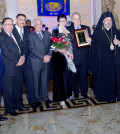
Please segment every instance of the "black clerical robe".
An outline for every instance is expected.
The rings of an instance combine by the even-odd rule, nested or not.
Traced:
[[[120,40],[120,31],[115,28],[112,28],[112,32],[110,28],[110,30],[105,30],[105,32],[102,28],[100,29],[95,31],[93,35],[91,49],[91,71],[95,78],[95,82],[94,93],[98,100],[103,101],[108,101],[108,102],[117,100],[116,99],[117,97],[118,101],[120,99],[119,86],[119,71],[120,53],[120,47],[114,45],[114,50],[111,50],[110,47],[111,42],[110,44],[109,38],[111,41],[111,36],[112,38],[112,43],[115,37]],[[112,37],[111,35],[112,33]]]

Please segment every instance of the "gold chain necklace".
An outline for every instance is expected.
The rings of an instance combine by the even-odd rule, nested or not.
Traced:
[[[110,42],[110,49],[113,50],[114,50],[114,46],[112,42],[112,27],[111,30],[111,41],[103,26],[102,27],[102,31],[103,29],[107,37]]]

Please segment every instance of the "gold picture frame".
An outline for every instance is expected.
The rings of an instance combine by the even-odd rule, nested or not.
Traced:
[[[88,36],[89,38],[88,30],[85,28],[80,29],[74,30],[74,35],[77,47],[78,48],[86,47],[90,46],[90,44],[87,40]]]

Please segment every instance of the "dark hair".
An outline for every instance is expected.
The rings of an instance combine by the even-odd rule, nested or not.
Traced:
[[[22,14],[18,14],[16,17],[16,19],[20,16],[22,16],[26,18],[26,15]]]
[[[65,18],[67,20],[66,16],[64,14],[60,14],[57,18],[58,23],[61,18]]]
[[[7,17],[3,19],[2,24],[4,24],[6,20],[10,19],[11,20],[13,21],[13,19],[9,17]]]
[[[48,27],[46,27],[45,30],[48,30]]]
[[[26,23],[29,22],[31,23],[31,21],[32,20],[28,19],[27,18]]]

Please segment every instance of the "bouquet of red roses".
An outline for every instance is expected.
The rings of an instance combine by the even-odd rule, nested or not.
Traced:
[[[54,43],[53,42],[52,48],[56,49],[60,49],[68,47],[68,42],[65,41],[63,37],[58,38],[56,37],[52,37],[51,39]]]
[[[71,53],[72,49],[72,45],[69,38],[68,38],[64,36],[63,36],[59,38],[55,37],[52,37],[51,40],[53,41],[53,45],[51,46],[51,50],[55,51],[56,53],[58,51],[64,55],[68,63],[68,66],[71,71],[75,73],[76,73],[76,68],[72,60],[72,56]],[[66,52],[64,54],[63,51],[65,48]]]

